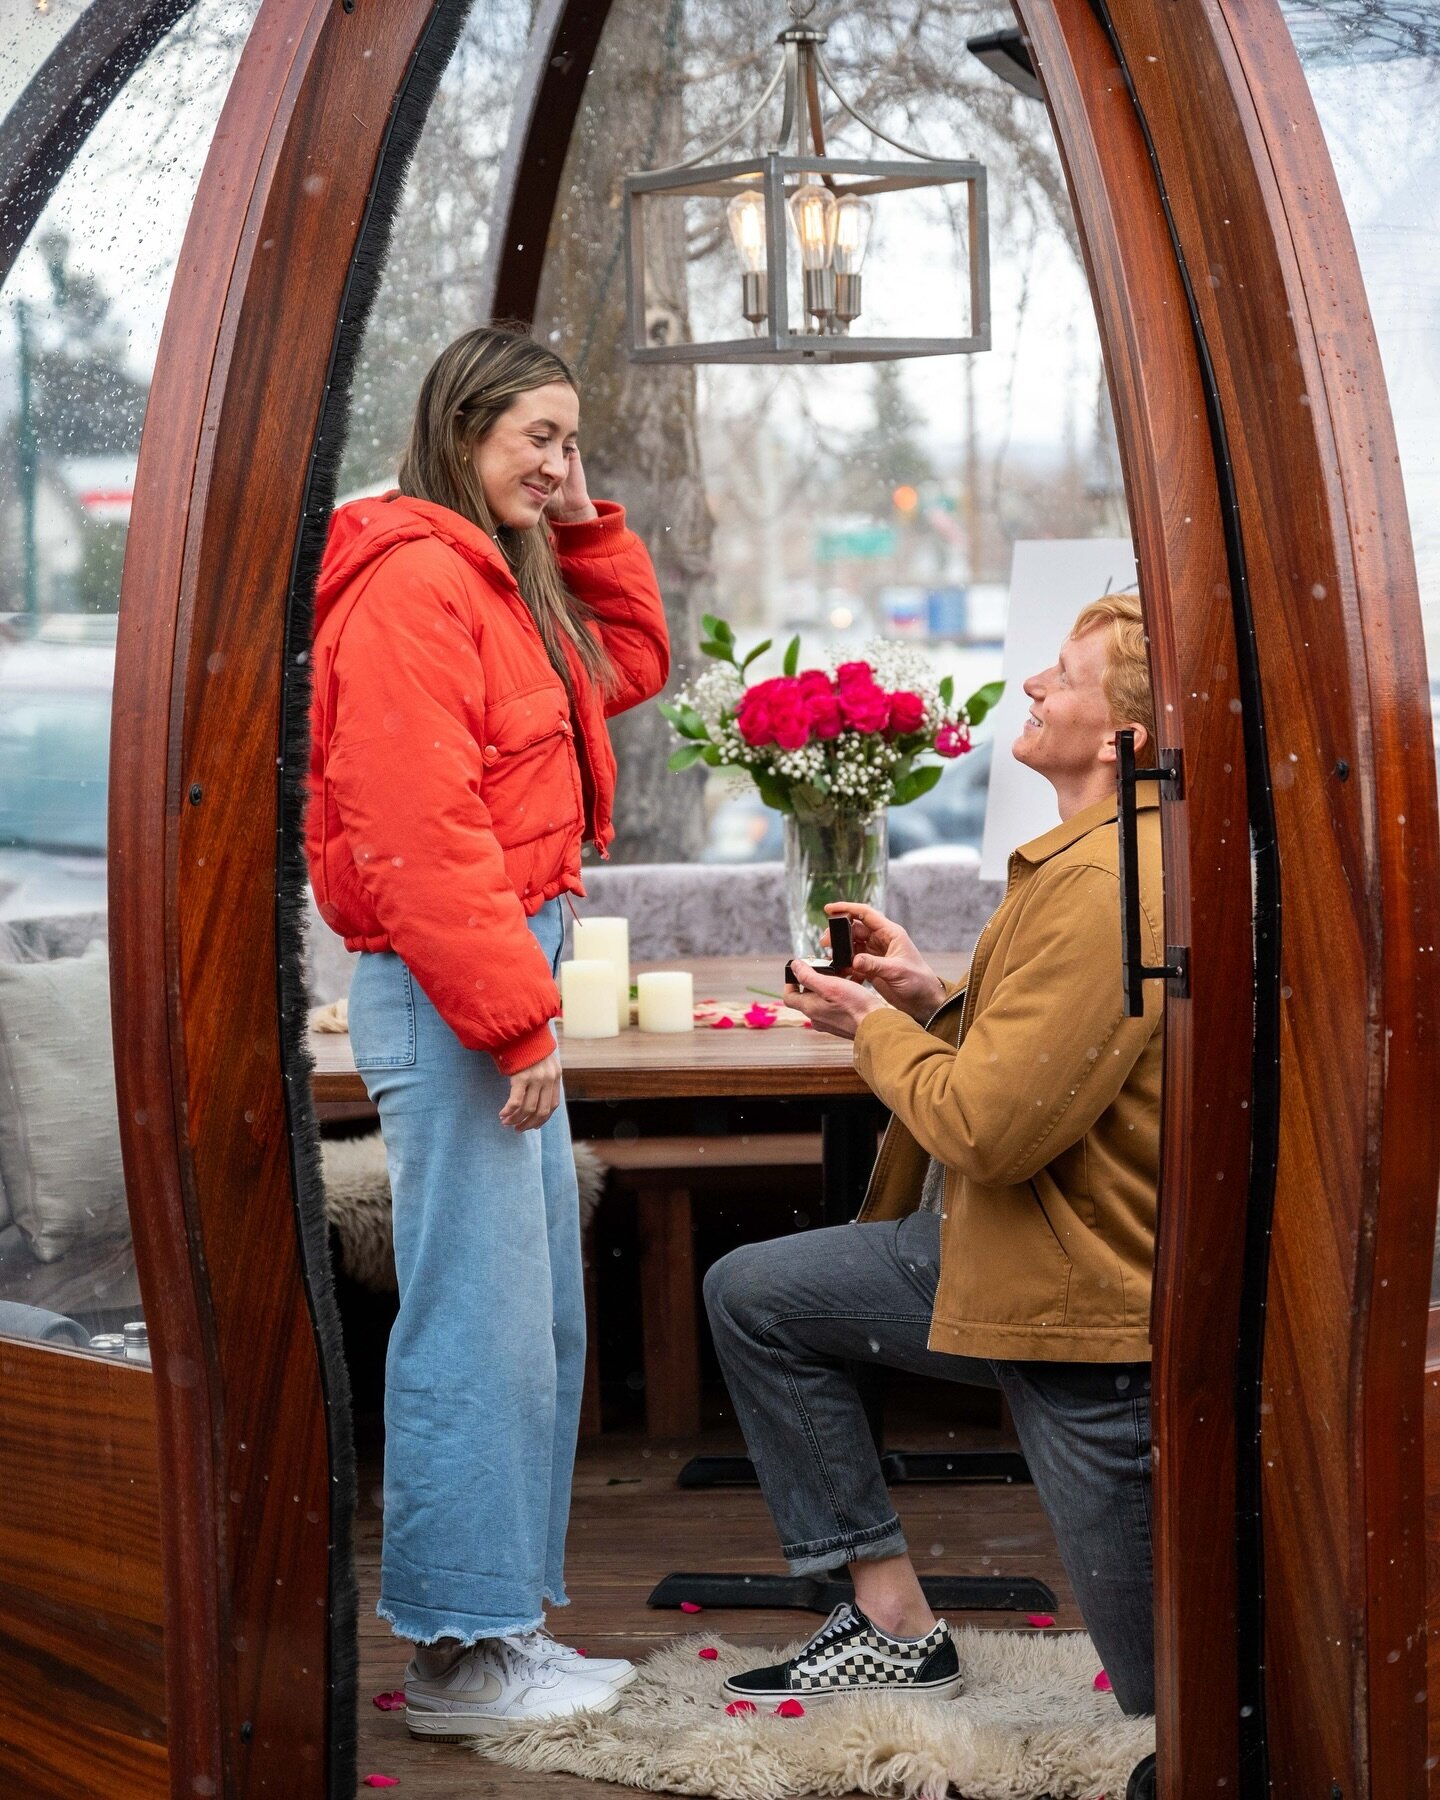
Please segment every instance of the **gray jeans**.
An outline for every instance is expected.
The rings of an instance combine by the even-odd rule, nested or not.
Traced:
[[[710,1267],[705,1283],[706,1303],[722,1368],[792,1574],[816,1573],[859,1559],[896,1556],[907,1547],[887,1490],[857,1384],[856,1369],[877,1364],[1002,1390],[1080,1609],[1122,1709],[1145,1714],[1154,1708],[1149,1365],[990,1361],[931,1352],[926,1345],[939,1274],[939,1218],[923,1211],[898,1222],[842,1225],[741,1247]]]

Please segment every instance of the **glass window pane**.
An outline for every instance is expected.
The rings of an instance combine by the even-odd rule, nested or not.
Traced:
[[[775,65],[777,9],[770,0],[673,5],[659,30],[653,8],[619,0],[610,14],[567,163],[546,266],[539,327],[575,367],[581,390],[581,434],[592,491],[621,501],[657,560],[678,656],[672,691],[696,673],[699,617],[718,613],[747,645],[777,640],[751,674],[778,675],[781,647],[799,633],[803,667],[855,657],[876,637],[917,644],[962,696],[1000,675],[1013,551],[1018,540],[1129,537],[1097,330],[1056,147],[1042,103],[1023,98],[967,53],[966,39],[1013,24],[1008,8],[856,3],[832,27],[826,55],[844,95],[893,137],[939,158],[980,160],[989,170],[993,347],[988,353],[842,366],[636,365],[627,359],[621,185],[626,173],[668,166],[722,140],[757,102]],[[616,861],[773,861],[781,855],[781,823],[750,784],[724,774],[671,774],[664,765],[677,740],[650,706],[613,721],[620,766]],[[959,190],[912,194],[882,229],[880,198],[862,272],[865,316],[881,331],[910,311],[930,330],[963,331],[967,317],[967,221]],[[646,322],[653,343],[741,336],[741,267],[731,233],[697,207],[658,208],[646,240]],[[890,813],[891,855],[978,863],[992,750],[985,727],[929,794]],[[905,161],[830,105],[826,118],[831,155]],[[757,125],[707,162],[729,163],[774,140],[781,114],[777,97]]]
[[[140,1327],[141,1313],[119,1150],[108,986],[106,856],[110,716],[121,573],[142,423],[172,277],[205,155],[258,0],[202,0],[161,42],[106,112],[62,179],[0,293],[0,406],[6,451],[0,459],[0,1332],[82,1344]],[[71,20],[80,8],[63,3],[10,31],[9,66],[50,54],[56,14]],[[144,1353],[142,1329],[132,1331],[132,1353]]]

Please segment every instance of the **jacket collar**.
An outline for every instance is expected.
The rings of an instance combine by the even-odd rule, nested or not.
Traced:
[[[1117,817],[1117,799],[1112,796],[1072,816],[1041,836],[1017,848],[1013,855],[1033,867],[1042,864],[1073,845],[1094,830],[1115,822]],[[1161,796],[1153,786],[1145,784],[1137,794],[1137,808],[1144,809],[1158,807]]]

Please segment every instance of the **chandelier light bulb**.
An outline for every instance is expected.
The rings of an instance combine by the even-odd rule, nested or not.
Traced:
[[[805,183],[798,188],[788,202],[791,220],[801,251],[803,268],[810,273],[829,268],[834,242],[836,204],[833,196],[827,188],[818,183]]]
[[[727,205],[727,217],[732,239],[744,273],[759,274],[765,271],[766,243],[763,195],[758,192],[749,192],[734,196]]]
[[[833,263],[837,275],[858,275],[865,260],[873,218],[873,208],[867,200],[848,194],[841,197],[835,208]]]

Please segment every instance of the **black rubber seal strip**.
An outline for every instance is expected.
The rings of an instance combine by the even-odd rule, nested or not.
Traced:
[[[1151,132],[1105,0],[1089,0],[1114,53],[1144,139],[1186,299],[1203,387],[1223,524],[1237,648],[1237,673],[1242,709],[1253,886],[1254,1004],[1250,1162],[1235,1399],[1237,1643],[1240,1758],[1239,1800],[1267,1800],[1270,1792],[1265,1694],[1262,1383],[1270,1241],[1275,1200],[1280,1111],[1281,891],[1278,840],[1268,755],[1263,686],[1235,479],[1214,365]],[[1176,1771],[1173,1792],[1182,1792],[1183,1772]]]

